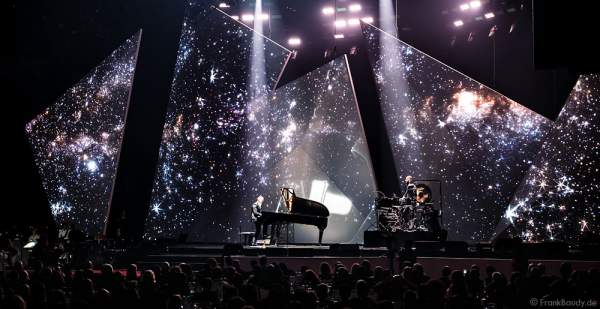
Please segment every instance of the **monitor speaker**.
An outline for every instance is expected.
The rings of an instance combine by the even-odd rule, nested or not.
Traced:
[[[330,254],[333,256],[359,256],[360,254],[360,248],[358,244],[331,244],[330,247]]]
[[[377,230],[378,231],[364,231],[364,247],[386,247],[386,240],[382,232]]]
[[[243,253],[243,245],[238,243],[232,243],[230,244],[225,244],[223,248],[223,254],[226,255],[242,255]]]

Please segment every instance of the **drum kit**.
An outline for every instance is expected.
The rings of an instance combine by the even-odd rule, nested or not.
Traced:
[[[390,232],[394,232],[403,231],[407,232],[420,231],[428,231],[432,228],[428,227],[429,218],[435,215],[435,211],[433,207],[431,190],[426,184],[416,184],[414,190],[415,194],[406,194],[402,197],[393,196],[389,197],[382,195],[377,198],[376,202],[379,230]]]

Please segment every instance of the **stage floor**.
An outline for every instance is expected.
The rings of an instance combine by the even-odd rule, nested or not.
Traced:
[[[243,246],[239,244],[213,244],[182,243],[159,246],[155,243],[153,247],[127,250],[114,259],[119,264],[124,265],[135,262],[141,269],[146,269],[163,262],[169,262],[173,264],[186,263],[198,270],[205,267],[208,259],[214,258],[222,262],[225,256],[230,256],[234,259],[239,260],[242,268],[249,269],[251,261],[257,260],[261,256],[266,256],[270,262],[279,263],[285,263],[290,269],[299,270],[302,265],[317,270],[322,262],[333,264],[340,262],[349,267],[354,263],[359,263],[365,260],[369,260],[373,266],[390,267],[389,250],[385,247],[366,247],[355,244],[284,244],[273,246]],[[464,251],[438,250],[440,243],[432,242],[432,247],[400,252],[394,260],[394,268],[398,269],[399,261],[408,260],[419,262],[432,271],[437,271],[447,265],[454,269],[468,269],[474,264],[483,268],[488,265],[493,265],[497,269],[508,273],[512,272],[513,259],[511,255],[501,254],[488,251],[478,251],[471,247]],[[592,267],[600,268],[600,259],[581,252],[570,252],[566,256],[558,258],[537,255],[529,257],[529,262],[543,262],[550,273],[558,272],[560,264],[565,261],[570,261],[576,269],[588,269]]]

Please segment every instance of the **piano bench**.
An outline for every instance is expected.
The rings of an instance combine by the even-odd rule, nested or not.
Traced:
[[[242,244],[243,245],[252,245],[253,237],[254,239],[255,232],[240,232],[240,241]]]

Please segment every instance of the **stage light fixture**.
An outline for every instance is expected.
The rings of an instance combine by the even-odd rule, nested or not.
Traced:
[[[373,17],[368,16],[366,17],[361,18],[361,19],[363,22],[372,24],[374,20]]]
[[[337,39],[342,39],[344,38],[344,34],[334,34],[334,38]]]
[[[468,4],[471,6],[469,7],[473,9],[481,7],[481,1],[472,1]]]
[[[453,21],[455,22],[453,23],[455,27],[460,27],[464,25],[464,22],[461,20],[455,20],[457,21]]]
[[[335,20],[334,22],[334,26],[337,28],[342,28],[346,27],[347,23],[346,20],[341,19],[339,20]]]
[[[467,3],[462,4],[460,5],[460,9],[463,11],[468,10],[470,7],[471,6]]]
[[[221,8],[228,8],[230,7],[227,3],[221,2],[218,7]]]
[[[334,14],[335,10],[333,7],[326,7],[322,8],[322,13],[325,15],[330,15]]]
[[[451,40],[450,45],[452,47],[455,45],[456,41],[456,36],[453,36]]]
[[[498,28],[495,24],[492,28],[491,26],[488,36],[490,38],[491,38],[495,35],[498,29]]]
[[[254,19],[254,15],[250,14],[243,14],[241,17],[242,21],[249,22],[253,21]]]
[[[239,16],[236,15],[232,15],[231,18],[235,20],[239,20]]]
[[[299,46],[301,43],[301,39],[298,37],[290,37],[288,40],[288,45],[293,46]]]
[[[484,15],[486,19],[490,19],[496,16],[495,15],[493,12],[489,12],[485,14]]]
[[[361,25],[360,24],[360,20],[357,18],[350,18],[352,19],[348,19],[348,25],[353,26]]]
[[[357,12],[362,10],[362,6],[359,4],[351,4],[348,8],[350,12]]]

